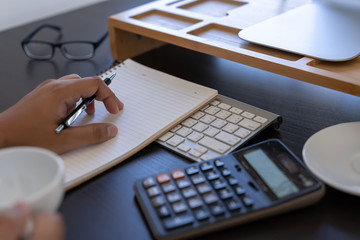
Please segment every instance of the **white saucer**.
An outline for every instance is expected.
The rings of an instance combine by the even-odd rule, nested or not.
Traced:
[[[305,144],[302,153],[305,163],[314,174],[325,183],[334,188],[347,193],[360,196],[360,122],[352,122],[348,123],[343,123],[326,128],[318,132],[309,138]]]

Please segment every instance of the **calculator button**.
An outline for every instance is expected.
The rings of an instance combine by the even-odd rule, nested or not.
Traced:
[[[210,171],[206,173],[206,177],[209,181],[214,180],[219,178],[219,174],[216,172],[212,170],[213,171]]]
[[[158,196],[154,198],[150,201],[152,201],[152,205],[155,207],[158,207],[164,205],[166,202],[165,198],[162,196]]]
[[[165,193],[167,193],[175,190],[176,188],[176,187],[173,183],[169,182],[170,183],[165,183],[161,185],[162,188]]]
[[[249,196],[246,196],[242,197],[242,200],[245,206],[249,207],[253,205],[254,202],[253,199],[252,200]]]
[[[231,186],[239,184],[238,183],[238,181],[235,177],[231,176],[228,178],[228,181]]]
[[[225,209],[222,205],[218,204],[217,204],[210,206],[211,212],[214,216],[217,216],[221,215],[225,213]]]
[[[223,160],[222,162],[220,159],[216,159],[214,162],[216,167],[218,167],[219,168],[224,166]]]
[[[216,194],[212,192],[210,193],[205,194],[204,193],[203,198],[206,204],[210,204],[214,203],[218,201],[218,198]]]
[[[155,186],[153,187],[152,187],[148,189],[147,188],[147,193],[149,197],[153,197],[159,195],[160,195],[161,191],[159,188],[160,187]]]
[[[178,188],[182,189],[183,188],[190,186],[190,181],[187,179],[181,179],[176,181]]]
[[[196,186],[196,187],[199,193],[202,194],[212,191],[210,190],[212,189],[210,185],[206,183],[202,183]]]
[[[235,191],[237,195],[243,195],[245,193],[245,189],[241,186],[240,185],[235,187]]]
[[[209,162],[205,162],[201,164],[200,163],[200,168],[202,171],[206,171],[212,169],[213,167],[211,163]]]
[[[188,203],[190,207],[191,209],[192,207],[192,209],[201,207],[203,204],[202,200],[198,197],[194,197],[189,199],[188,198]]]
[[[231,175],[230,169],[229,171],[227,168],[225,168],[221,170],[221,172],[223,176],[227,176]]]
[[[201,221],[209,218],[209,213],[208,211],[203,209],[204,208],[202,208],[195,210],[194,213],[197,220]]]
[[[194,217],[190,215],[181,215],[173,218],[166,219],[164,220],[164,224],[166,229],[169,230],[180,227],[193,223],[194,219]]]
[[[223,180],[219,179],[214,181],[213,180],[213,185],[214,189],[219,190],[217,189],[221,189],[227,186],[226,185],[226,184]]]
[[[203,175],[197,174],[192,176],[191,175],[191,179],[193,183],[193,184],[197,184],[201,183],[205,181],[205,177]]]
[[[170,216],[170,212],[167,206],[162,206],[158,209],[158,213],[160,218],[164,218]]]
[[[199,169],[195,166],[191,166],[186,169],[186,173],[189,175],[192,175],[199,172]]]
[[[171,175],[174,180],[178,180],[179,179],[184,178],[185,175],[184,172],[180,169],[176,170],[175,170],[171,172]]]
[[[196,193],[195,189],[194,189],[191,187],[187,188],[186,188],[182,190],[182,192],[185,198],[187,198],[192,197],[196,195]]]
[[[226,205],[229,210],[229,211],[233,211],[238,210],[241,208],[241,202],[239,200],[232,198],[234,199],[230,199],[226,201]]]
[[[227,199],[232,197],[233,196],[233,192],[230,190],[226,188],[225,188],[221,190],[220,189],[219,194],[221,199]]]
[[[175,192],[167,194],[167,198],[170,203],[171,203],[181,200],[181,197],[179,193]]]
[[[144,179],[142,183],[143,183],[143,187],[145,188],[149,188],[150,187],[155,186],[156,183],[154,178],[153,177],[149,177],[145,179]]]
[[[175,213],[177,214],[183,212],[185,212],[187,209],[187,207],[185,203],[181,201],[182,202],[177,202],[172,204],[172,207]]]
[[[162,184],[170,181],[170,178],[167,173],[161,173],[163,174],[158,174],[156,177],[159,184]]]

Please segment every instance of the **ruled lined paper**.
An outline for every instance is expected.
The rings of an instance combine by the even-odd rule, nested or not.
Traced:
[[[118,135],[113,139],[104,143],[80,148],[61,155],[64,161],[66,170],[65,177],[65,187],[69,189],[126,159],[152,142],[177,123],[217,96],[217,91],[158,71],[147,67],[128,59],[111,72],[115,71],[117,74],[109,87],[113,90],[118,97],[124,104],[124,110],[118,114],[113,115],[107,112],[102,102],[95,102],[96,113],[92,116],[83,115],[81,119],[77,120],[76,125],[82,125],[95,122],[110,122],[115,124],[118,128]]]

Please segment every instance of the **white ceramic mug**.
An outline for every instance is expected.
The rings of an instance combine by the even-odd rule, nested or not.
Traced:
[[[63,178],[64,174],[64,165],[62,160],[57,154],[45,149],[34,147],[12,147],[0,150],[0,213],[3,211],[13,207],[18,202],[24,202],[29,205],[32,213],[47,212],[55,212],[60,205],[64,194]]]

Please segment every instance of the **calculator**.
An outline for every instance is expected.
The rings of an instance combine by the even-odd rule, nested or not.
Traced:
[[[324,185],[306,169],[302,162],[278,139],[270,139],[224,156],[188,165],[183,169],[176,169],[137,180],[134,185],[134,189],[136,197],[153,235],[157,239],[177,239],[186,238],[267,217],[309,205],[319,201],[325,191]]]

